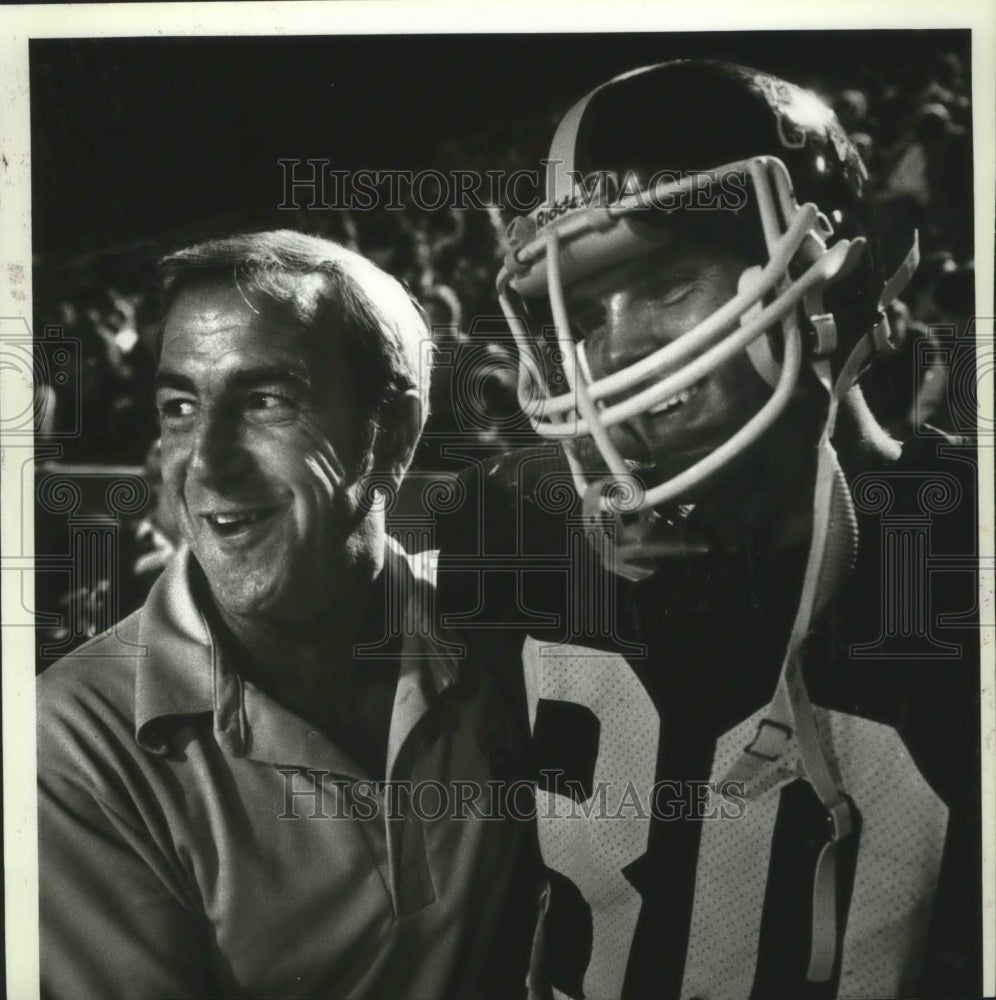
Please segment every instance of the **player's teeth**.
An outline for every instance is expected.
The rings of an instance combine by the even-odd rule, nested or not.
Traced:
[[[667,410],[684,403],[699,390],[699,385],[693,385],[659,404],[653,408],[652,412],[656,414]]]
[[[255,512],[244,514],[219,514],[211,516],[211,520],[219,526],[226,526],[241,523],[252,523],[258,520],[262,517],[262,512]]]

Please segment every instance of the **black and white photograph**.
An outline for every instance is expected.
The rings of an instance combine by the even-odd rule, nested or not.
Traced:
[[[373,3],[20,5],[5,20],[0,127],[0,379],[3,385],[3,705],[7,995],[16,1000],[267,1000],[816,1000],[987,996],[995,992],[993,439],[994,13],[976,1],[830,12],[688,7],[516,5],[498,15],[479,4]]]

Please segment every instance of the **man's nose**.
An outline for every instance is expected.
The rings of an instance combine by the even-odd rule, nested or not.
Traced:
[[[643,310],[631,310],[624,307],[614,311],[607,340],[606,367],[609,372],[619,371],[641,360],[668,343],[673,339],[659,323],[655,324],[651,314]]]
[[[206,485],[220,485],[227,479],[245,472],[248,456],[242,436],[242,428],[236,416],[219,410],[206,409],[202,414],[192,441],[189,465],[190,473]]]

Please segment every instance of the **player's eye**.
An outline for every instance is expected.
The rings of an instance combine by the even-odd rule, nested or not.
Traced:
[[[278,420],[285,419],[297,411],[294,401],[285,395],[269,392],[254,392],[249,394],[245,401],[245,410],[250,418],[261,421]]]
[[[660,303],[666,305],[673,305],[687,298],[694,288],[694,283],[690,282],[686,282],[671,289],[659,298]]]
[[[658,306],[669,306],[677,304],[687,298],[696,288],[698,284],[694,279],[676,277],[675,279],[659,285],[651,292],[647,293],[644,300]]]
[[[179,423],[194,415],[196,408],[195,402],[189,398],[181,397],[160,397],[157,401],[157,408],[161,421],[168,423]]]

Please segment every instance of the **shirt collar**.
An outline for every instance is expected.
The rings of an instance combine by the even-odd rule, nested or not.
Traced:
[[[245,707],[245,687],[233,666],[225,662],[206,619],[195,600],[195,562],[188,548],[181,547],[154,585],[140,615],[139,640],[144,648],[136,676],[136,740],[151,753],[166,754],[169,719],[212,712],[219,741],[236,756],[245,755],[249,736]],[[434,698],[455,682],[459,673],[462,648],[438,631],[434,602],[437,551],[410,556],[389,536],[385,551],[385,565],[390,593],[399,597],[403,640],[399,666],[399,677],[389,739],[388,758],[392,763],[405,739]],[[254,725],[252,756],[266,759],[280,755],[269,726]],[[289,747],[282,745],[284,758]]]
[[[140,616],[139,638],[142,648],[136,678],[136,739],[143,748],[155,753],[163,753],[167,750],[159,721],[166,718],[214,711],[213,681],[215,646],[205,618],[195,603],[190,583],[193,558],[185,546],[179,550],[152,587]]]

